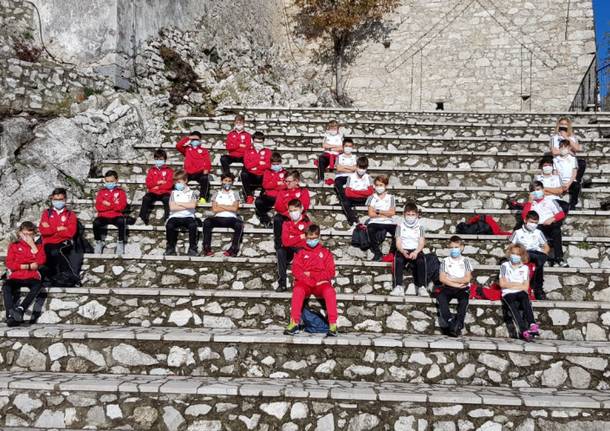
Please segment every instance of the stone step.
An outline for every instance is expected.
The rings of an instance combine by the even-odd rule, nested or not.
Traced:
[[[97,324],[110,325],[199,327],[229,329],[281,329],[287,324],[289,317],[291,292],[279,293],[268,290],[230,290],[163,288],[49,288],[47,301],[40,297],[34,308],[35,317],[42,311],[38,324]],[[371,332],[397,332],[413,334],[438,334],[435,303],[433,299],[424,297],[351,294],[337,294],[340,331]],[[585,301],[535,301],[533,305],[536,320],[541,324],[541,339],[607,341],[610,329],[610,303]],[[508,332],[503,322],[501,301],[472,300],[468,308],[464,335],[506,337]]]
[[[444,136],[431,136],[427,134],[387,134],[379,135],[371,134],[350,134],[349,136],[355,140],[356,146],[366,144],[367,148],[390,149],[394,147],[405,150],[419,150],[482,151],[500,152],[507,151],[516,152],[523,151],[544,153],[548,151],[550,138],[547,133],[536,136],[456,136],[452,135]],[[269,145],[291,147],[289,148],[310,147],[320,150],[322,143],[322,137],[320,133],[284,132],[265,131],[265,136]],[[596,137],[581,137],[579,142],[583,144],[587,152],[595,152],[608,153],[607,139]],[[225,130],[200,130],[203,142],[223,142],[227,134]],[[168,146],[175,146],[175,142],[181,137],[189,134],[190,130],[163,130],[162,134]]]
[[[245,429],[288,429],[310,429],[320,431],[339,429],[359,430],[372,429],[381,423],[394,425],[394,429],[502,429],[543,429],[562,424],[590,429],[602,429],[610,424],[609,413],[610,395],[603,391],[489,387],[466,385],[462,386],[397,383],[354,382],[342,380],[241,378],[217,378],[182,376],[119,375],[103,374],[92,376],[75,373],[4,372],[0,374],[0,386],[5,394],[6,404],[3,422],[20,426],[30,423],[43,428],[90,427],[101,429],[124,427],[141,429],[200,430]]]
[[[565,237],[564,242],[564,258],[571,268],[610,268],[610,238],[582,237]],[[483,236],[463,236],[467,243],[464,254],[476,263],[494,265],[505,257],[505,248],[508,243],[506,236]],[[156,225],[134,225],[129,228],[129,242],[134,246],[129,253],[161,255],[165,249],[165,228],[161,219],[155,219]],[[243,236],[240,256],[249,257],[275,257],[272,229],[253,228],[246,225]],[[360,263],[372,259],[372,252],[364,252],[357,248],[351,246],[351,231],[322,230],[324,244],[333,252],[336,258],[351,259]],[[434,252],[441,256],[446,255],[448,240],[451,234],[431,234],[427,238],[426,252]],[[232,230],[220,228],[215,230],[212,239],[212,247],[217,252],[228,249],[232,238]],[[182,253],[187,246],[188,238],[185,234],[179,236],[178,246]],[[107,242],[116,241],[116,229],[110,226]],[[86,224],[86,237],[93,242],[92,225]],[[388,238],[383,249],[389,251],[390,242]],[[161,209],[157,212],[162,213]]]
[[[458,167],[444,168],[420,166],[401,166],[397,167],[393,166],[373,167],[367,170],[373,176],[384,174],[390,176],[390,186],[397,185],[432,186],[444,186],[448,185],[457,189],[461,187],[492,186],[500,187],[505,186],[519,188],[526,193],[530,184],[540,172],[537,168],[529,170],[506,168],[480,168]],[[133,179],[132,175],[145,175],[152,164],[146,161],[134,162],[116,161],[112,163],[101,163],[95,173],[101,177],[107,169],[117,170],[120,178]],[[302,184],[317,183],[317,168],[311,163],[294,161],[285,167],[290,170],[299,170]],[[610,168],[602,170],[593,169],[587,171],[588,178],[599,178],[610,173]],[[220,163],[214,162],[211,173],[218,178],[221,173]],[[236,175],[241,170],[241,164],[236,163],[233,167],[233,171]],[[183,165],[179,162],[174,162],[169,165],[177,169]]]
[[[514,387],[550,387],[564,389],[608,389],[610,347],[608,342],[542,340],[532,343],[511,339],[468,337],[453,339],[443,336],[425,335],[361,333],[342,333],[335,338],[319,334],[300,333],[295,336],[284,335],[280,330],[240,330],[157,327],[146,328],[93,325],[56,325],[9,328],[0,324],[0,340],[13,341],[14,345],[0,344],[0,352],[5,358],[1,371],[46,371],[61,372],[198,376],[211,377],[249,377],[314,379],[319,378],[361,381]],[[354,355],[354,348],[361,350],[362,355]]]

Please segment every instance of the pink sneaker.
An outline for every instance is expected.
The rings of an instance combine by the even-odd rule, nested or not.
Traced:
[[[523,331],[522,335],[522,339],[527,342],[528,342],[532,341],[532,337],[533,338],[529,331]]]
[[[534,336],[538,336],[540,335],[539,332],[540,329],[538,324],[536,323],[532,323],[530,326],[529,331],[530,335]]]

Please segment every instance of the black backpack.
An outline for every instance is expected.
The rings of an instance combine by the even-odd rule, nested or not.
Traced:
[[[456,233],[459,234],[482,235],[489,235],[493,234],[493,231],[489,225],[485,221],[485,216],[481,215],[479,218],[479,220],[473,223],[463,222],[459,223],[456,227]]]
[[[370,241],[368,233],[368,230],[366,226],[362,224],[358,224],[354,229],[351,240],[351,245],[360,249],[364,252],[370,248]]]

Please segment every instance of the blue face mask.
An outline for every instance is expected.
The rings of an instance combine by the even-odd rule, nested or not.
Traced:
[[[456,247],[450,249],[450,256],[454,258],[456,258],[460,256],[461,254],[461,249]]]
[[[191,140],[190,143],[192,147],[197,147],[201,145],[201,141],[199,140]]]
[[[175,190],[179,191],[183,191],[185,188],[185,184],[183,183],[176,183],[174,187],[175,189]]]
[[[232,184],[230,183],[223,183],[222,186],[225,191],[229,191],[232,187]]]
[[[541,190],[536,190],[532,192],[532,195],[533,199],[538,200],[542,199],[544,196],[544,192]]]
[[[317,238],[315,239],[307,239],[306,242],[308,246],[312,248],[316,247],[319,243],[319,239]]]
[[[109,190],[112,190],[116,188],[117,187],[117,183],[115,182],[106,182],[104,185],[105,188]]]
[[[55,209],[60,210],[64,208],[65,206],[65,201],[61,200],[52,200],[52,204]]]
[[[521,259],[520,255],[511,254],[510,257],[510,259],[511,263],[516,265],[517,264],[521,263]]]
[[[272,163],[271,168],[271,170],[275,172],[278,172],[282,170],[282,166],[280,165],[273,165]]]
[[[165,165],[165,160],[155,160],[154,163],[157,168],[160,168]]]

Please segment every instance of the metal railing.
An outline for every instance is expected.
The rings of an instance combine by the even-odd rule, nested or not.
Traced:
[[[599,94],[599,86],[597,72],[597,57],[594,56],[590,65],[585,74],[569,109],[569,111],[600,111]]]

